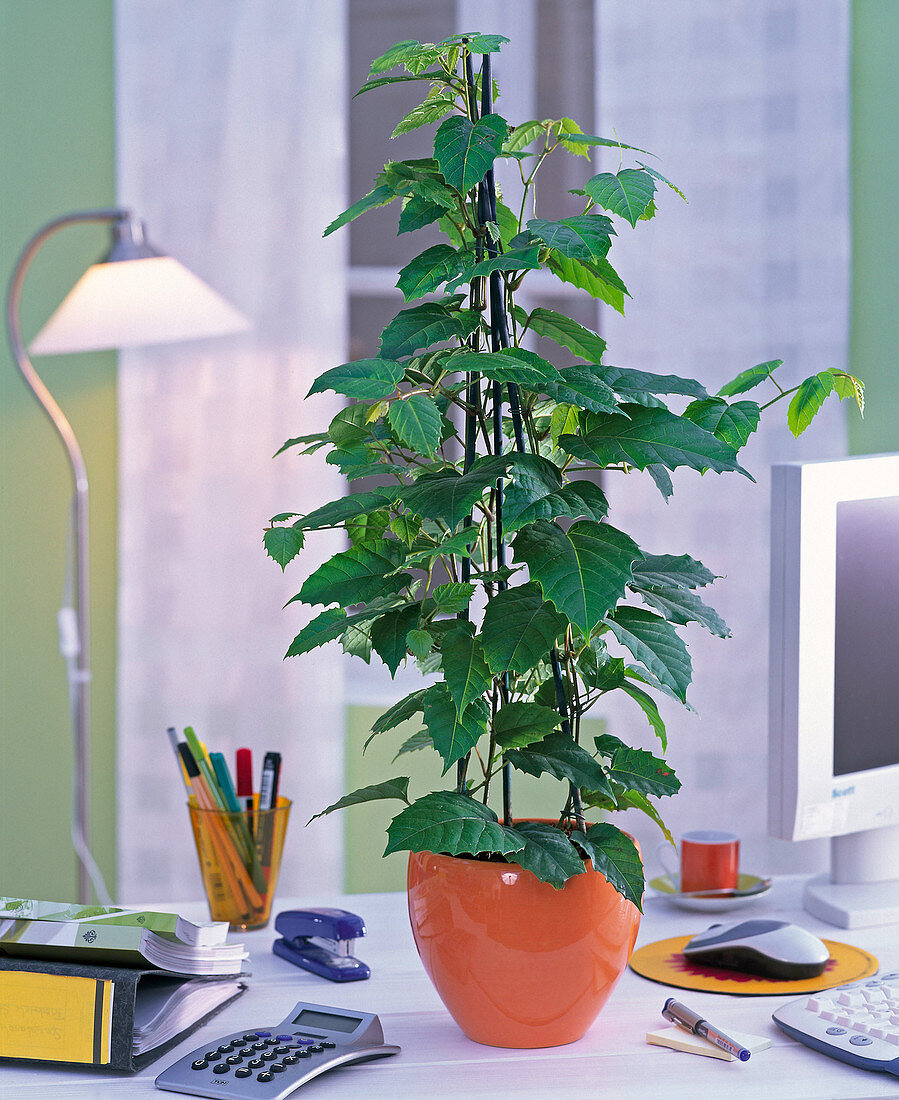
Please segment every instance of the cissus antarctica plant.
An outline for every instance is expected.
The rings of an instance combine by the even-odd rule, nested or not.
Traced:
[[[422,727],[396,753],[435,750],[444,762],[444,789],[413,793],[407,776],[390,777],[354,791],[321,813],[371,800],[397,800],[385,854],[407,849],[515,862],[558,889],[589,862],[639,908],[643,891],[642,863],[633,841],[607,818],[615,810],[639,808],[668,835],[656,803],[681,785],[663,758],[667,734],[655,700],[660,693],[686,704],[692,662],[677,629],[691,621],[724,638],[728,627],[697,593],[716,577],[690,556],[665,554],[663,546],[642,547],[611,521],[601,481],[608,473],[651,477],[664,500],[672,496],[672,469],[749,476],[737,459],[767,406],[788,399],[788,425],[798,436],[831,393],[862,401],[862,383],[840,370],[825,370],[795,385],[781,385],[780,359],[750,367],[712,396],[697,379],[649,373],[607,363],[605,340],[557,310],[519,306],[515,298],[531,271],[543,270],[623,313],[628,289],[608,259],[614,236],[654,217],[657,187],[679,190],[647,162],[652,155],[618,141],[585,134],[572,119],[508,121],[495,112],[491,57],[508,39],[493,34],[467,34],[435,44],[402,41],[376,60],[359,95],[396,82],[420,82],[428,94],[397,126],[392,136],[434,125],[433,157],[387,163],[370,191],[326,228],[327,236],[374,207],[397,203],[400,235],[436,224],[445,237],[403,266],[397,282],[407,304],[384,328],[374,356],[333,367],[314,381],[308,396],[332,389],[351,401],[321,432],[284,443],[307,454],[323,449],[350,482],[378,475],[377,487],[349,494],[305,514],[276,515],[263,536],[267,552],[283,569],[319,530],[342,528],[350,544],[310,574],[293,600],[322,609],[294,639],[286,656],[299,656],[334,640],[362,660],[381,659],[392,674],[408,659],[436,678],[391,706],[371,728],[379,738],[419,714]],[[534,179],[549,156],[588,157],[594,146],[608,146],[633,163],[588,177],[565,211],[536,211]],[[659,755],[631,746],[616,734],[582,737],[582,717],[611,692],[627,694],[659,740]],[[513,772],[549,777],[559,783],[558,823],[512,822]],[[494,187],[493,167],[500,157],[518,163],[523,195],[511,210]],[[558,344],[557,364],[527,348],[533,335]],[[762,404],[743,395],[764,385],[774,394]]]

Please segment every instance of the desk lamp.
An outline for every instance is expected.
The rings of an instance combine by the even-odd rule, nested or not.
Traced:
[[[60,354],[167,342],[232,333],[249,329],[248,320],[178,261],[158,251],[146,241],[143,224],[127,209],[112,208],[69,213],[46,224],[28,242],[14,270],[9,289],[7,313],[8,333],[13,356],[22,376],[51,421],[64,446],[74,479],[72,552],[75,596],[59,613],[60,649],[67,662],[74,758],[73,771],[72,838],[78,860],[79,901],[89,903],[91,880],[103,902],[106,890],[90,851],[90,700],[88,479],[81,450],[71,425],[33,367],[22,338],[20,320],[21,291],[30,264],[47,239],[61,229],[80,223],[110,223],[114,239],[109,253],[86,271],[27,349],[34,355]]]

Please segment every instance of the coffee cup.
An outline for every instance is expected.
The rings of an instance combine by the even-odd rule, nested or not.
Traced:
[[[705,829],[689,831],[681,835],[679,846],[679,873],[668,864],[673,854],[669,844],[660,844],[657,850],[657,856],[667,874],[681,893],[692,893],[736,889],[738,884],[739,848],[739,838],[737,834],[725,831]]]

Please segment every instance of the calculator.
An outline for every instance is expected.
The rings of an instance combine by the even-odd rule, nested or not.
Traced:
[[[230,1034],[196,1049],[171,1065],[155,1079],[158,1089],[206,1097],[221,1097],[227,1100],[280,1100],[310,1080],[338,1066],[400,1053],[400,1046],[385,1044],[381,1023],[375,1014],[339,1009],[301,1001],[297,1003],[285,1019],[276,1025],[253,1028]]]
[[[803,997],[782,1006],[773,1013],[773,1019],[784,1032],[813,1049],[856,1067],[884,1072],[899,1076],[899,971]]]

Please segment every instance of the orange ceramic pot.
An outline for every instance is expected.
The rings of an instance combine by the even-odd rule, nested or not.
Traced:
[[[408,868],[408,905],[414,938],[421,960],[444,1005],[465,1034],[477,1042],[498,1047],[535,1048],[567,1044],[581,1038],[603,1008],[627,963],[639,929],[640,912],[588,864],[585,874],[574,876],[558,891],[515,863],[489,862],[429,853],[411,853]]]

